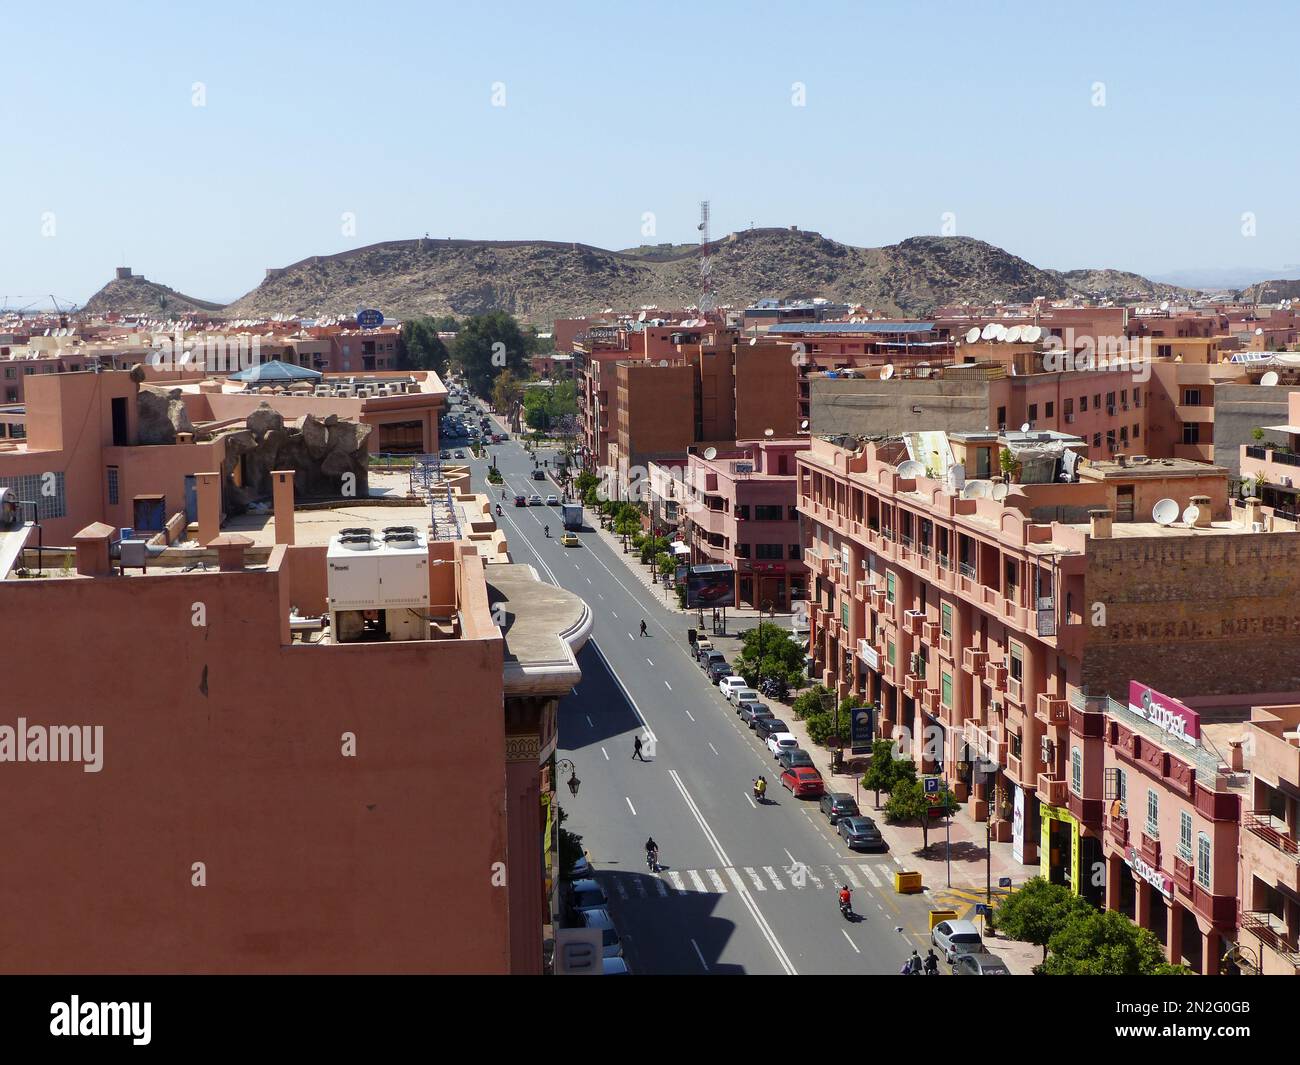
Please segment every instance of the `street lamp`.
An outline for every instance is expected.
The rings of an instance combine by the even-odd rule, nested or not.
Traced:
[[[1259,951],[1235,943],[1230,945],[1228,949],[1221,958],[1222,962],[1240,969],[1240,962],[1243,958],[1254,971],[1255,975],[1263,975]]]
[[[580,781],[576,775],[576,768],[571,760],[565,758],[557,759],[556,766],[557,772],[567,767],[571,774],[569,779],[567,785],[572,796],[576,799],[580,786]]]

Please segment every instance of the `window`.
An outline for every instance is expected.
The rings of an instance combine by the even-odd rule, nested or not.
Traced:
[[[755,505],[755,520],[762,521],[779,521],[783,520],[784,514],[784,508],[780,505]]]
[[[1093,407],[1100,411],[1102,405],[1101,402],[1101,394],[1099,393],[1093,395]]]
[[[798,521],[798,513],[797,506],[793,505],[789,505],[787,512],[787,520],[792,521]]]
[[[1201,393],[1199,388],[1192,388],[1188,387],[1183,389],[1182,404],[1186,406],[1201,406]]]
[[[945,636],[951,637],[953,628],[953,613],[951,604],[945,603],[941,605],[941,633]]]
[[[1101,448],[1101,436],[1100,432],[1098,432],[1093,434],[1093,448]]]
[[[1071,790],[1075,795],[1082,796],[1082,756],[1081,749],[1076,746],[1071,749]]]
[[[1028,408],[1028,420],[1032,423],[1037,420],[1037,416],[1038,408],[1037,404],[1030,404]]]
[[[1063,413],[1067,416],[1074,414],[1074,402],[1072,398],[1066,398],[1063,402]]]
[[[1088,397],[1085,395],[1080,397],[1080,412],[1083,413],[1088,411]]]
[[[886,579],[887,602],[891,604],[895,603],[896,599],[896,575],[892,572],[888,572]]]
[[[748,520],[750,516],[750,509],[748,505],[738,505],[735,508],[735,516],[737,520]]]
[[[1127,817],[1127,772],[1123,769],[1118,769],[1116,781],[1117,791],[1117,796],[1119,803],[1120,816]]]
[[[1009,676],[1018,681],[1023,680],[1023,649],[1019,644],[1012,643],[1010,647]]]
[[[800,544],[797,543],[789,545],[789,551],[788,558],[791,560],[797,561],[801,559],[802,553]]]
[[[953,684],[952,675],[947,672],[941,672],[941,704],[945,707],[951,707],[953,703]]]
[[[1054,417],[1054,402],[1045,402],[1045,418],[1051,419],[1050,418]]]
[[[747,559],[751,557],[750,552],[750,545],[746,543],[741,543],[737,542],[735,546],[735,553],[738,558]]]
[[[997,423],[1000,428],[1006,425],[1006,406],[1001,406],[997,408]]]
[[[1132,437],[1135,441],[1139,438],[1140,434],[1140,428],[1139,424],[1135,423],[1132,428]]]
[[[764,560],[780,560],[783,555],[782,545],[778,543],[774,544],[758,544],[755,546],[756,558]]]
[[[1186,811],[1180,811],[1179,820],[1179,837],[1177,851],[1178,855],[1184,862],[1191,863],[1193,857],[1192,852],[1192,816]]]
[[[1141,397],[1139,388],[1135,387],[1132,391],[1132,399],[1135,407],[1141,407]]]
[[[1199,423],[1183,423],[1183,444],[1188,445],[1194,445],[1199,444]]]
[[[841,604],[841,616],[842,624],[846,631],[847,637],[847,631],[850,625],[850,613],[848,600],[844,599]]]
[[[1145,830],[1146,834],[1153,839],[1159,839],[1158,819],[1159,809],[1159,796],[1157,791],[1149,788],[1148,792]]]
[[[1162,344],[1157,346],[1157,357],[1172,357],[1172,345]]]
[[[1208,891],[1211,886],[1211,844],[1209,836],[1201,832],[1198,836],[1197,855],[1197,882],[1200,886]]]
[[[1106,402],[1108,408],[1113,408],[1115,405],[1116,396],[1115,392],[1106,393]]]
[[[107,469],[107,492],[109,505],[118,505],[119,501],[119,467],[110,465]]]
[[[887,660],[889,665],[892,666],[895,664],[896,654],[896,646],[894,642],[890,641],[887,645]]]

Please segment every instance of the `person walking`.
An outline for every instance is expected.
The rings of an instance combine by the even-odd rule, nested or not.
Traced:
[[[631,758],[646,761],[642,754],[643,743],[639,735],[634,738],[634,754]]]
[[[643,638],[648,635],[647,624],[643,618],[640,623],[640,634]]]

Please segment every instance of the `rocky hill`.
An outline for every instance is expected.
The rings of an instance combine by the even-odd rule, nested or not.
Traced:
[[[1285,280],[1279,279],[1259,282],[1251,286],[1245,290],[1244,297],[1247,302],[1266,302],[1275,303],[1285,299],[1300,299],[1300,280]]]
[[[164,317],[190,312],[223,313],[224,305],[189,297],[157,282],[152,282],[141,276],[135,275],[125,278],[117,278],[107,284],[90,299],[82,310],[90,314],[116,313],[148,314]]]
[[[1096,299],[1107,299],[1122,301],[1161,299],[1186,299],[1198,295],[1195,291],[1169,284],[1155,282],[1135,273],[1108,269],[1087,269],[1062,272],[1058,275],[1072,289]]]
[[[223,310],[231,317],[350,314],[359,306],[375,306],[394,318],[425,314],[462,316],[500,309],[536,325],[605,309],[645,306],[684,307],[695,303],[699,284],[698,250],[692,246],[647,246],[626,251],[610,251],[583,244],[536,241],[431,240],[426,238],[373,245],[328,256],[315,256],[269,273],[261,284]],[[922,316],[943,304],[1122,293],[1147,298],[1170,289],[1134,275],[1110,271],[1077,271],[1067,274],[1039,268],[991,244],[968,237],[916,237],[882,248],[862,248],[839,243],[815,233],[788,229],[750,229],[715,241],[712,275],[719,303],[740,307],[758,298],[822,297],[862,304],[883,312]],[[144,279],[111,283],[88,304],[88,309],[157,311],[160,295],[205,309],[213,307],[145,282],[133,307],[133,292],[121,287]]]

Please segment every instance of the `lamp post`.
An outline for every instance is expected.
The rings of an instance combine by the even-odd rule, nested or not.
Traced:
[[[1263,975],[1259,951],[1235,943],[1230,945],[1222,957],[1221,961],[1240,969],[1240,960],[1244,958],[1249,965],[1253,968],[1256,975]]]
[[[567,783],[571,795],[576,799],[581,783],[576,774],[576,768],[571,760],[564,758],[556,760],[557,773],[567,767],[571,775]]]

